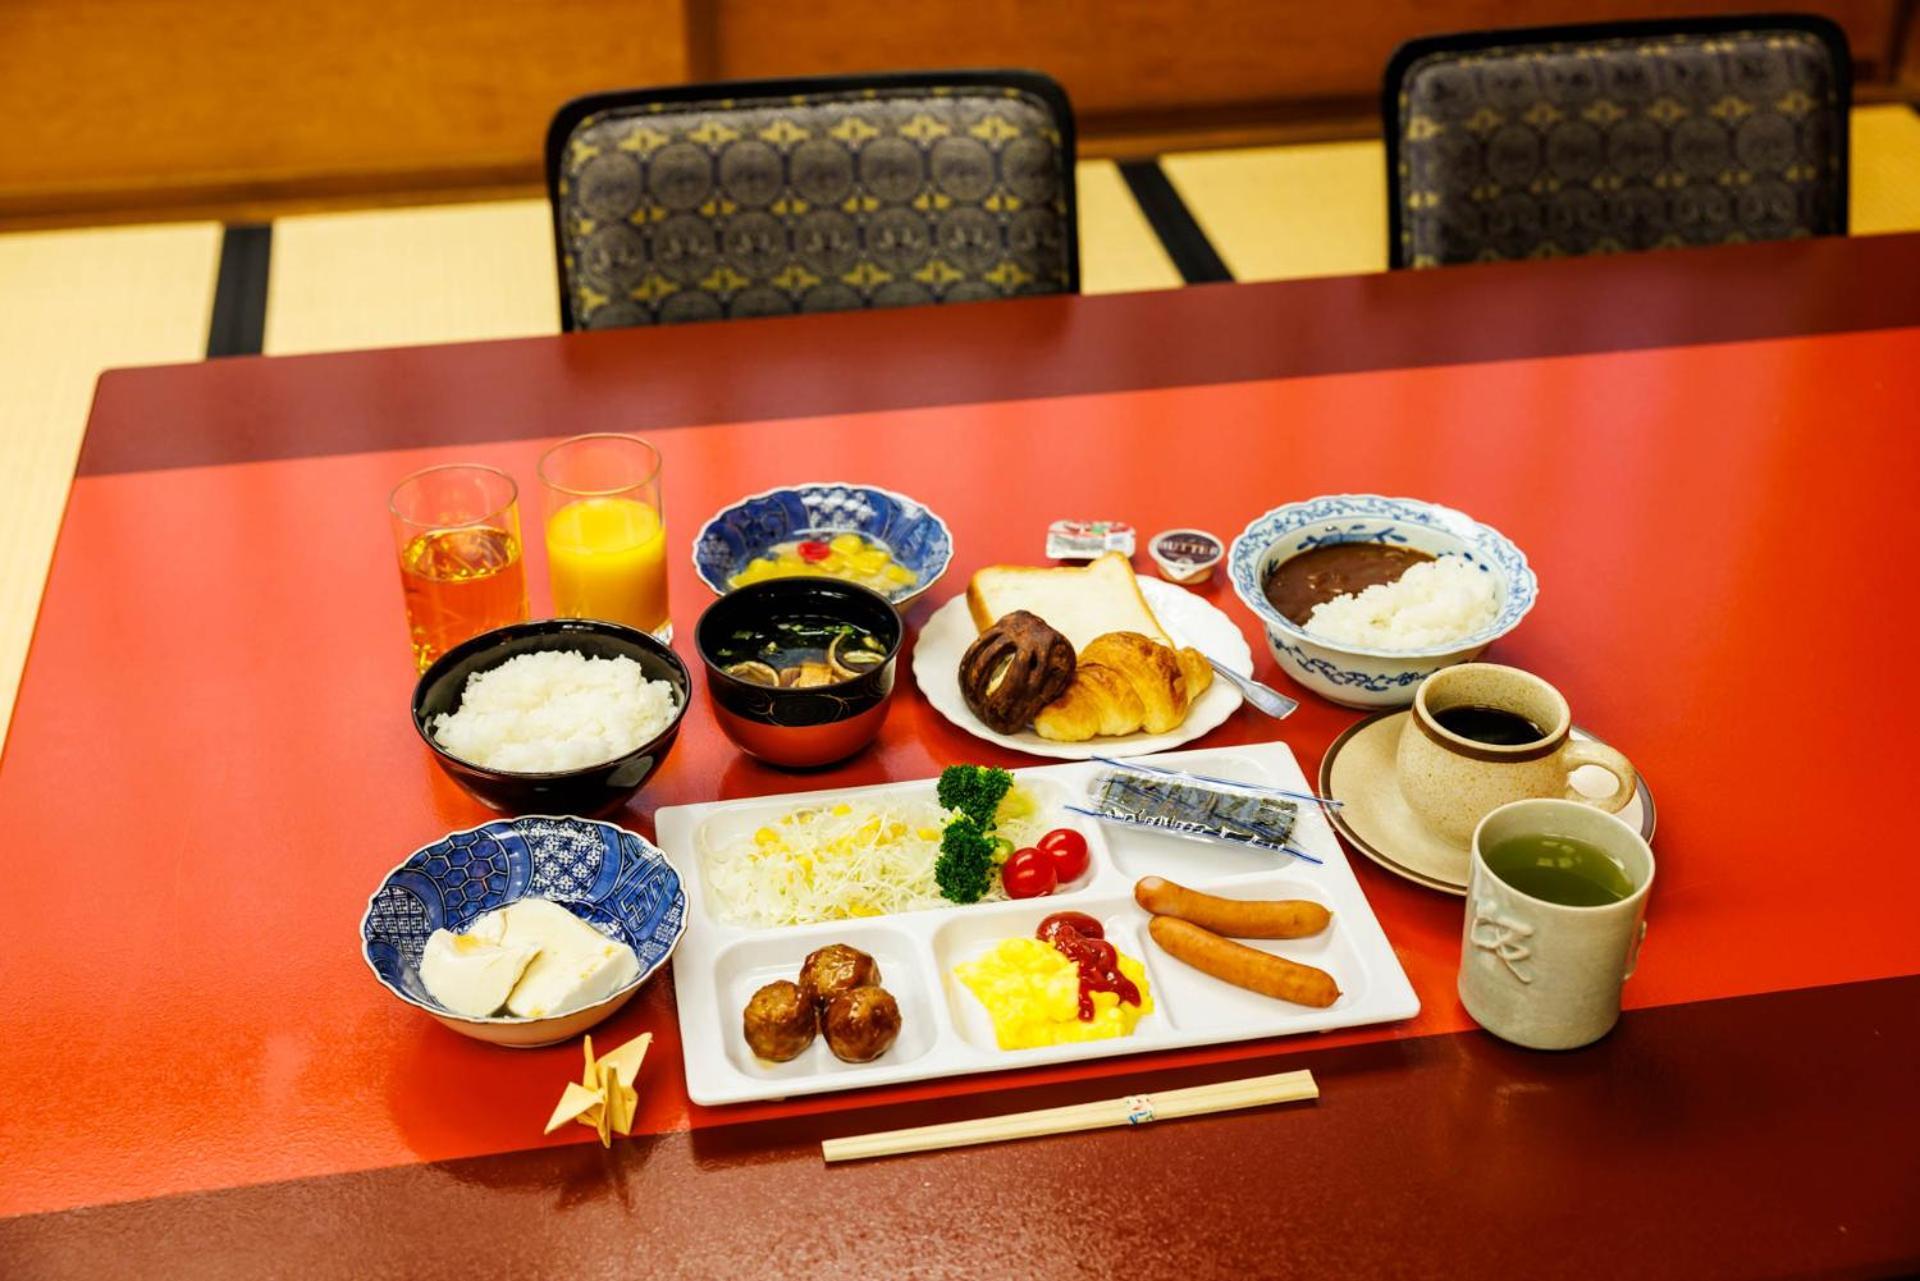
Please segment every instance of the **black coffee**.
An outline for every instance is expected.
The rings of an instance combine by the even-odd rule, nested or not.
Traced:
[[[1432,713],[1434,721],[1453,734],[1484,744],[1498,746],[1516,746],[1536,742],[1545,737],[1544,731],[1524,716],[1504,709],[1475,705],[1463,705],[1448,708]]]

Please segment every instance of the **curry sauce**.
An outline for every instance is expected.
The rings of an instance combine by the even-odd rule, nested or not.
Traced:
[[[1432,555],[1415,549],[1370,542],[1348,542],[1321,546],[1300,553],[1276,565],[1262,587],[1267,600],[1288,620],[1304,627],[1316,606],[1338,597],[1357,593],[1369,587],[1396,581],[1413,565],[1435,559]]]

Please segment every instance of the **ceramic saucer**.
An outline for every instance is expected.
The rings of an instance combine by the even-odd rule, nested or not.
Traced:
[[[1400,733],[1411,713],[1402,710],[1376,714],[1353,725],[1332,744],[1323,759],[1319,774],[1320,795],[1343,802],[1340,808],[1327,810],[1328,818],[1354,848],[1389,871],[1423,886],[1464,897],[1469,875],[1470,849],[1432,833],[1412,812],[1401,795],[1397,782],[1396,759]],[[1653,798],[1642,775],[1635,795],[1617,815],[1651,841],[1656,819]],[[1586,766],[1573,773],[1573,786],[1591,797],[1606,795],[1613,778],[1598,767]],[[1575,739],[1601,741],[1576,725],[1571,732]]]

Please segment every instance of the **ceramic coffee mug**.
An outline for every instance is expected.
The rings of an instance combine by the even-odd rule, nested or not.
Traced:
[[[1619,819],[1586,805],[1555,798],[1508,803],[1485,817],[1475,830],[1457,989],[1467,1011],[1482,1027],[1509,1042],[1537,1049],[1571,1049],[1594,1042],[1609,1031],[1618,1019],[1622,985],[1633,974],[1645,933],[1644,912],[1655,869],[1651,850],[1639,834]],[[1584,841],[1606,853],[1622,868],[1633,891],[1624,899],[1601,906],[1575,907],[1546,902],[1516,889],[1490,870],[1481,851],[1511,837],[1552,834]]]
[[[1501,665],[1473,663],[1446,668],[1431,675],[1418,687],[1397,751],[1397,779],[1410,810],[1434,833],[1464,848],[1477,823],[1493,809],[1517,799],[1552,797],[1582,802],[1612,813],[1625,806],[1635,793],[1638,778],[1627,758],[1604,744],[1570,739],[1571,717],[1567,702],[1557,689],[1533,674]],[[1490,708],[1522,716],[1542,731],[1540,738],[1515,745],[1489,745],[1450,731],[1435,718],[1439,714],[1460,707]],[[1571,773],[1591,763],[1614,775],[1616,790],[1602,797],[1588,797],[1570,784]]]

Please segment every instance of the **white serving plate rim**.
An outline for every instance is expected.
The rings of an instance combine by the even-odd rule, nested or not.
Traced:
[[[963,593],[940,604],[921,627],[912,656],[913,679],[931,706],[951,723],[976,737],[1014,751],[1066,761],[1088,760],[1096,756],[1127,757],[1173,750],[1211,731],[1232,716],[1244,699],[1236,688],[1218,677],[1190,710],[1186,722],[1159,736],[1140,733],[1070,743],[1045,740],[1029,729],[1017,735],[1000,734],[981,722],[966,705],[958,686],[957,667],[965,648],[955,654],[947,644],[926,645],[930,630],[939,639],[938,627],[953,627],[951,615],[965,615],[968,626],[972,626]],[[1252,650],[1238,624],[1217,605],[1185,587],[1135,573],[1144,596],[1175,644],[1191,644],[1191,632],[1170,624],[1160,611],[1192,611],[1219,628],[1219,642],[1208,646],[1209,656],[1249,678],[1255,669]]]

